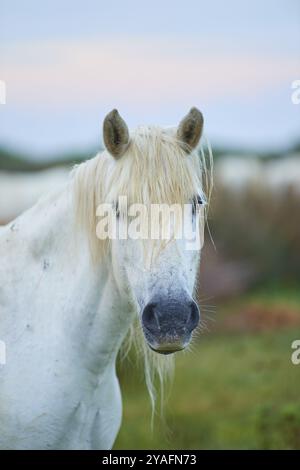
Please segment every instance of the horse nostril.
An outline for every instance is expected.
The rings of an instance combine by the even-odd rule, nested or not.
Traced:
[[[142,314],[142,325],[145,331],[150,333],[156,337],[175,337],[179,338],[191,333],[197,326],[199,322],[200,316],[197,304],[193,301],[186,301],[182,302],[178,301],[177,303],[168,301],[169,302],[163,303],[149,302],[144,308]]]
[[[193,301],[191,301],[189,307],[190,305],[190,314],[187,323],[187,325],[191,331],[195,329],[198,325],[200,319],[200,315],[199,310],[197,304]]]
[[[144,327],[151,331],[155,331],[160,328],[158,319],[155,312],[155,308],[157,307],[157,303],[148,303],[145,307],[142,314],[142,320]]]

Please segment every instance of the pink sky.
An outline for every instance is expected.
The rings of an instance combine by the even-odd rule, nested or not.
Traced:
[[[300,108],[291,103],[291,83],[300,76],[300,61],[296,43],[300,36],[300,20],[295,19],[295,5],[293,1],[278,1],[277,8],[268,9],[269,0],[264,1],[264,10],[258,0],[244,2],[244,9],[234,0],[230,0],[224,9],[224,2],[213,0],[210,4],[187,0],[185,7],[174,0],[172,13],[164,7],[157,11],[165,18],[154,18],[156,0],[152,1],[153,9],[143,9],[133,0],[127,2],[135,9],[137,17],[131,17],[122,2],[119,10],[113,11],[111,6],[100,8],[99,3],[89,0],[90,11],[62,8],[56,0],[42,10],[36,0],[29,0],[25,11],[11,10],[13,2],[6,1],[2,21],[4,28],[0,34],[0,79],[6,82],[7,104],[0,108],[0,144],[23,149],[37,155],[72,149],[91,148],[101,141],[100,129],[103,118],[110,109],[117,107],[131,127],[141,124],[175,125],[192,105],[196,105],[203,111],[206,123],[206,132],[214,141],[231,145],[251,147],[269,147],[289,145],[299,136]],[[110,14],[114,17],[114,23],[106,24]],[[166,25],[169,14],[172,19],[167,30]]]

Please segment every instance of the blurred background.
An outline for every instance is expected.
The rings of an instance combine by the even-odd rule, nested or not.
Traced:
[[[150,426],[151,412],[141,365],[136,365],[133,353],[119,368],[124,404],[124,419],[115,447],[120,449],[279,448],[300,448],[300,367],[291,363],[291,342],[300,338],[300,107],[292,102],[292,83],[300,77],[300,0],[261,0],[157,1],[142,2],[135,0],[107,2],[88,0],[79,4],[72,1],[2,0],[0,20],[0,79],[6,83],[6,104],[0,104],[0,224],[5,224],[29,207],[46,191],[63,182],[73,164],[92,156],[102,147],[101,132],[102,121],[107,112],[116,106],[131,128],[141,124],[176,125],[193,104],[201,109],[205,118],[205,133],[212,145],[215,158],[215,184],[209,217],[209,225],[214,245],[208,233],[202,256],[199,297],[204,325],[190,352],[178,354],[175,379],[165,409],[165,422],[156,416],[153,433]]]

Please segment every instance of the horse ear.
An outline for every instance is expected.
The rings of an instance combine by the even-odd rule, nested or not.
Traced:
[[[118,159],[125,153],[129,144],[129,133],[128,128],[125,122],[121,117],[116,109],[113,109],[105,118],[103,124],[103,137],[105,145],[110,154],[115,158]]]
[[[187,115],[183,119],[180,123],[177,132],[177,138],[183,145],[186,150],[192,150],[198,145],[200,138],[202,134],[203,126],[203,122],[204,122],[202,113],[194,106]]]

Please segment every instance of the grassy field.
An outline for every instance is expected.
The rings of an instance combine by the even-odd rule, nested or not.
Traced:
[[[157,416],[153,431],[151,431],[151,411],[141,369],[137,369],[133,363],[128,361],[119,369],[123,396],[124,413],[122,427],[115,445],[116,449],[293,449],[300,449],[300,366],[293,365],[291,361],[291,344],[293,340],[300,339],[300,294],[298,289],[281,291],[267,290],[246,296],[233,302],[226,302],[218,311],[217,326],[207,333],[203,334],[194,346],[192,352],[178,354],[175,378],[164,413],[166,424]],[[251,310],[256,320],[247,327],[247,321],[240,322],[241,316],[251,317]],[[257,310],[262,311],[269,320],[262,322]],[[233,327],[236,319],[237,328]],[[287,318],[286,325],[282,318]]]

